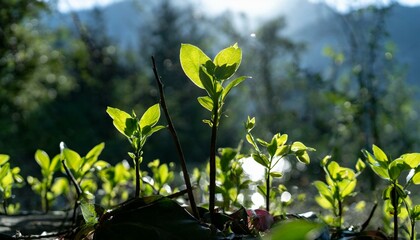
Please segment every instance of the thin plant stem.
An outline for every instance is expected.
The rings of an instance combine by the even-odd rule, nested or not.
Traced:
[[[339,198],[338,200],[338,211],[339,209],[338,216],[338,226],[341,231],[341,227],[343,215],[343,204],[341,200]]]
[[[410,240],[414,240],[415,238],[416,233],[415,230],[415,219],[411,219],[411,233]]]
[[[394,224],[394,239],[398,240],[398,197],[396,189],[396,186],[394,182],[393,187],[391,193],[391,199],[394,210],[393,216]]]
[[[270,174],[269,174],[270,172],[268,168],[266,171],[267,176],[266,181],[266,211],[269,212],[270,210]]]
[[[76,210],[79,204],[79,201],[82,195],[82,191],[80,186],[77,182],[75,178],[69,169],[64,160],[63,158],[62,160],[62,164],[68,177],[69,177],[71,182],[72,182],[75,187],[77,196],[77,198],[74,205],[73,211],[73,215],[72,219],[73,221],[73,225],[76,221]]]
[[[44,205],[45,209],[44,208],[46,214],[47,212],[48,214],[49,209],[48,196],[48,192],[49,192],[47,188],[46,187],[44,199],[45,203]]]
[[[192,211],[194,217],[198,219],[200,218],[194,196],[192,187],[191,182],[188,171],[184,154],[175,128],[170,117],[168,109],[166,104],[165,97],[163,89],[163,84],[159,76],[156,66],[155,60],[152,55],[153,70],[158,87],[160,96],[160,103],[162,107],[165,116],[168,124],[168,128],[175,143],[182,169],[184,180],[187,190],[189,200]]]
[[[139,198],[140,196],[140,158],[139,153],[136,153],[135,160],[135,165],[136,179],[136,183],[135,198]]]
[[[209,201],[209,208],[211,223],[215,224],[215,211],[214,213],[215,205],[215,201],[216,179],[216,145],[217,137],[218,117],[219,119],[218,114],[219,108],[217,103],[216,103],[213,110],[212,132],[211,136],[210,149],[210,172]]]
[[[370,220],[371,220],[378,205],[376,202],[372,209],[367,220],[362,224],[360,232],[362,232],[366,229],[370,222]]]

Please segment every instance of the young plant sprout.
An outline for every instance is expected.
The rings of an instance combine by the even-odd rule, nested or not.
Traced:
[[[5,154],[0,154],[0,189],[2,208],[3,213],[7,215],[10,213],[14,213],[18,211],[19,207],[19,204],[10,204],[9,201],[12,197],[12,189],[13,187],[21,185],[24,181],[22,177],[19,173],[20,173],[20,168],[18,167],[11,168],[9,162],[10,156]]]
[[[211,118],[203,121],[211,127],[210,154],[210,175],[209,198],[209,209],[211,222],[214,223],[215,194],[216,192],[216,149],[217,134],[220,118],[225,100],[231,89],[235,87],[249,77],[243,76],[232,80],[227,84],[225,84],[236,72],[240,65],[242,57],[242,52],[237,44],[224,49],[217,54],[213,61],[198,47],[188,44],[182,44],[180,52],[180,60],[183,71],[194,84],[207,92],[207,96],[199,97],[198,102],[206,109],[211,112]]]
[[[383,198],[387,212],[391,213],[393,217],[394,229],[394,239],[398,239],[399,231],[399,213],[401,213],[401,209],[404,205],[410,217],[411,228],[410,235],[410,239],[415,239],[416,236],[415,225],[416,220],[420,219],[420,205],[412,206],[410,197],[407,189],[411,184],[420,185],[420,153],[410,153],[402,155],[396,159],[392,160],[386,155],[382,149],[375,145],[373,145],[372,150],[373,154],[366,150],[363,150],[369,165],[376,175],[388,182],[388,186],[383,190]],[[407,175],[405,184],[401,184],[400,179],[401,176],[404,171],[409,171],[409,174]]]
[[[107,108],[107,112],[112,119],[113,119],[113,123],[117,130],[126,137],[129,141],[133,150],[134,151],[127,154],[132,158],[134,163],[136,176],[135,197],[138,198],[140,197],[141,182],[141,174],[140,165],[143,159],[143,152],[142,150],[148,138],[156,132],[166,127],[157,125],[156,125],[160,118],[160,108],[159,104],[155,104],[146,110],[139,120],[134,112],[131,115],[119,109],[110,107]]]
[[[35,153],[35,159],[41,169],[42,178],[40,181],[37,177],[28,176],[27,180],[29,184],[35,192],[41,196],[41,201],[43,210],[46,214],[50,210],[53,200],[57,198],[59,195],[64,194],[69,190],[68,182],[66,178],[62,177],[58,178],[54,178],[54,176],[62,167],[61,161],[60,154],[58,154],[54,157],[51,160],[49,156],[45,151],[38,149]]]
[[[321,207],[331,211],[333,214],[333,220],[332,225],[340,230],[343,223],[344,203],[345,198],[357,194],[354,192],[357,182],[357,176],[362,172],[365,167],[364,162],[359,159],[356,165],[356,173],[354,170],[340,166],[336,161],[331,161],[331,156],[325,156],[321,162],[321,166],[326,174],[326,183],[320,181],[316,181],[312,184],[317,188],[319,195],[315,199]]]
[[[270,212],[270,203],[272,184],[272,178],[279,178],[283,176],[281,172],[274,171],[275,167],[280,161],[283,158],[290,155],[294,156],[301,162],[305,164],[310,164],[310,158],[307,151],[315,151],[315,149],[306,146],[300,142],[294,142],[291,144],[287,144],[288,136],[287,134],[282,134],[278,133],[273,136],[270,142],[254,137],[251,132],[255,125],[255,117],[253,118],[248,117],[245,127],[247,131],[246,139],[252,146],[255,152],[252,154],[252,158],[258,163],[262,165],[265,169],[265,186],[259,186],[258,188],[265,197],[266,201],[266,210]]]

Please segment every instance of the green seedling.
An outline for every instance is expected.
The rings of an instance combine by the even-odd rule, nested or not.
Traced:
[[[252,146],[255,152],[251,155],[254,160],[265,168],[265,186],[258,186],[259,191],[265,196],[266,202],[266,210],[270,212],[270,199],[272,196],[272,178],[281,178],[283,173],[274,170],[276,166],[280,161],[281,159],[291,155],[296,157],[301,162],[305,164],[310,164],[310,158],[307,151],[315,151],[315,149],[306,146],[300,142],[294,142],[291,144],[287,144],[288,136],[287,134],[282,134],[278,133],[273,136],[270,142],[268,142],[258,138],[254,138],[251,132],[255,125],[255,118],[248,117],[245,127],[247,131],[246,139]],[[261,146],[264,149],[260,149]]]
[[[37,150],[35,153],[35,159],[41,169],[42,178],[40,181],[38,178],[31,176],[27,176],[27,181],[31,187],[34,192],[40,195],[41,199],[42,207],[43,211],[47,213],[50,209],[52,205],[54,200],[60,195],[65,194],[69,191],[69,187],[68,180],[63,177],[58,178],[54,178],[54,176],[62,167],[61,163],[61,159],[59,154],[52,159],[50,159],[49,155],[45,151],[41,150]]]
[[[104,195],[101,200],[101,206],[108,207],[112,207],[128,199],[129,195],[130,184],[134,175],[130,173],[130,167],[127,161],[122,162],[118,163],[114,166],[109,166],[99,171],[99,176],[102,181],[102,190],[104,191]]]
[[[352,169],[340,166],[337,162],[331,160],[331,156],[327,156],[321,161],[321,165],[326,175],[326,182],[316,181],[312,184],[317,188],[319,195],[315,199],[318,204],[323,208],[329,210],[333,213],[333,221],[327,223],[340,229],[344,221],[343,217],[344,211],[344,199],[357,193],[354,190],[357,184],[357,177],[363,170],[366,166],[362,160],[358,160],[355,167],[356,171],[352,170]]]
[[[183,71],[192,82],[198,87],[206,91],[208,96],[198,97],[198,102],[207,110],[211,112],[211,118],[203,121],[211,127],[210,154],[210,168],[209,205],[209,209],[212,223],[214,223],[215,194],[216,192],[216,147],[217,133],[223,106],[227,96],[232,89],[249,77],[242,76],[232,80],[225,84],[235,73],[239,67],[242,57],[242,51],[237,44],[224,49],[217,54],[213,61],[198,47],[188,44],[182,44],[180,52],[180,60]]]
[[[105,146],[105,144],[101,143],[92,148],[83,158],[77,152],[66,147],[62,141],[60,144],[61,154],[61,160],[63,168],[62,171],[66,173],[71,182],[74,186],[76,190],[76,196],[74,204],[73,213],[73,223],[76,219],[76,211],[81,202],[93,202],[95,197],[92,193],[96,192],[97,188],[96,178],[95,171],[98,171],[110,165],[106,162],[98,159],[98,158]]]
[[[94,172],[102,169],[110,165],[106,162],[98,159],[101,153],[105,146],[105,144],[101,143],[92,148],[86,155],[82,157],[75,151],[68,148],[62,142],[62,162],[65,173],[70,177],[72,182],[75,186],[77,190],[77,201],[84,199],[90,201],[94,199],[94,195],[92,193],[96,192],[97,186],[95,177]]]
[[[19,209],[19,204],[9,204],[9,200],[13,197],[12,192],[13,187],[18,187],[22,185],[24,180],[20,174],[20,168],[18,167],[11,168],[9,162],[10,156],[5,154],[0,154],[0,190],[2,207],[2,211],[5,215],[10,214],[16,213]]]
[[[241,164],[243,163],[238,160],[242,158],[242,154],[240,154],[240,150],[241,146],[235,149],[231,148],[223,148],[219,149],[219,157],[217,157],[217,182],[220,183],[216,187],[216,192],[221,194],[223,198],[223,203],[222,201],[221,208],[225,211],[232,211],[234,206],[240,209],[241,205],[238,201],[238,197],[240,193],[248,189],[250,184],[251,184],[251,180],[247,179]]]
[[[396,159],[392,160],[386,155],[382,149],[375,145],[372,146],[373,153],[368,152],[367,150],[363,150],[369,165],[375,173],[377,175],[388,182],[388,186],[384,189],[382,197],[385,202],[385,207],[388,213],[392,214],[394,226],[394,239],[398,239],[399,222],[398,221],[403,205],[406,209],[411,222],[411,227],[410,238],[415,240],[415,224],[416,220],[420,219],[420,205],[412,206],[409,194],[408,188],[411,184],[420,185],[420,153],[410,153],[402,155]],[[409,171],[406,177],[406,183],[402,184],[400,180],[404,171]]]
[[[136,185],[135,196],[136,198],[140,197],[141,187],[141,174],[140,165],[143,159],[143,148],[147,140],[151,135],[160,130],[166,127],[157,125],[156,125],[160,118],[160,104],[155,104],[146,110],[139,120],[133,110],[132,116],[131,115],[119,109],[110,107],[107,108],[107,112],[112,119],[113,119],[113,123],[117,130],[125,136],[129,141],[133,150],[134,151],[128,153],[133,160],[135,168],[135,172],[136,176],[135,181]]]
[[[174,171],[173,171],[175,166],[173,162],[172,162],[168,164],[164,163],[159,163],[161,162],[157,159],[148,164],[148,168],[150,169],[152,173],[151,177],[147,176],[143,177],[143,181],[151,188],[152,192],[152,194],[156,194],[159,195],[163,193],[166,194],[171,194],[172,190],[170,186],[174,179]]]

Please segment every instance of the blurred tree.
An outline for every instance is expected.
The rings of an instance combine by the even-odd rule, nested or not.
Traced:
[[[44,104],[56,99],[58,95],[67,93],[74,88],[74,80],[64,73],[63,54],[51,47],[52,35],[40,28],[37,17],[39,13],[48,9],[43,1],[21,0],[23,1],[5,0],[0,2],[0,117],[0,149],[18,159],[24,157],[28,149],[35,148],[36,141],[27,141],[26,124],[29,120],[30,114],[38,110]],[[31,140],[38,139],[35,135]],[[47,129],[43,129],[44,134]]]
[[[414,101],[413,92],[405,81],[405,67],[398,62],[397,49],[386,29],[386,21],[394,5],[380,7],[373,6],[337,16],[342,20],[342,28],[347,35],[347,45],[343,44],[343,49],[337,51],[331,48],[326,48],[324,52],[332,61],[333,74],[325,77],[330,90],[331,103],[337,106],[337,111],[332,115],[337,120],[331,126],[335,133],[333,148],[339,153],[350,155],[353,151],[353,159],[357,158],[356,154],[360,148],[370,149],[373,144],[390,149],[389,153],[396,156],[402,152],[411,152],[418,138],[419,126],[413,122],[419,110]],[[346,149],[342,147],[345,143]],[[352,145],[347,144],[351,141]]]
[[[214,33],[204,26],[211,26],[210,21],[197,11],[193,9],[191,5],[181,7],[168,0],[161,0],[155,5],[153,18],[149,20],[150,27],[149,32],[143,30],[141,37],[142,42],[140,56],[144,58],[143,62],[150,63],[150,56],[154,56],[156,60],[158,69],[164,84],[169,111],[179,134],[181,142],[185,149],[185,154],[190,163],[193,165],[205,162],[208,158],[210,133],[209,128],[201,121],[208,118],[208,112],[204,111],[197,101],[197,97],[204,93],[198,89],[187,79],[182,70],[179,61],[179,52],[181,43],[190,43],[199,46],[203,49],[213,47],[217,41],[212,42],[212,40],[224,34],[219,31]],[[158,146],[166,151],[160,151],[160,158],[164,161],[172,161],[177,162],[177,159],[173,159],[175,149],[171,139],[168,133],[161,133],[158,139],[150,139],[151,144],[148,146]],[[235,132],[236,128],[231,130],[226,134],[222,133],[217,146],[232,146],[236,145],[240,138]],[[157,92],[153,90],[153,96],[156,102],[158,99]],[[156,84],[154,79],[151,75],[150,80],[152,84]],[[224,47],[235,43],[233,42],[223,46]]]
[[[92,19],[86,24],[82,23],[77,14],[71,13],[75,28],[73,32],[68,29],[61,29],[56,32],[55,46],[66,56],[66,70],[78,84],[70,94],[61,96],[55,101],[45,105],[32,115],[32,123],[28,128],[32,129],[28,134],[32,136],[39,136],[42,129],[50,128],[48,136],[38,139],[37,144],[44,149],[54,152],[58,150],[58,144],[61,140],[81,152],[87,151],[96,144],[103,141],[107,143],[104,154],[105,158],[112,162],[117,162],[126,156],[126,151],[128,147],[123,140],[117,137],[110,120],[105,111],[108,106],[114,106],[126,102],[130,95],[128,91],[133,80],[138,76],[128,61],[124,62],[121,54],[106,33],[106,26],[101,9],[92,9]],[[45,116],[54,116],[46,121]],[[147,88],[147,84],[142,87]]]

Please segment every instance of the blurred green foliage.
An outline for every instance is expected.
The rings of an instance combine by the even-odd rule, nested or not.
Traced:
[[[206,111],[192,100],[200,96],[200,91],[183,75],[179,60],[180,42],[189,42],[204,49],[216,49],[236,41],[244,50],[242,64],[239,74],[243,72],[253,77],[252,81],[245,82],[243,88],[234,92],[222,114],[228,116],[220,127],[220,132],[229,132],[217,141],[220,147],[234,146],[243,137],[243,129],[238,122],[244,122],[247,115],[255,115],[261,119],[255,134],[265,139],[280,131],[287,131],[291,140],[300,139],[317,150],[320,155],[330,154],[336,159],[343,159],[339,166],[349,165],[349,160],[358,158],[359,149],[374,143],[385,147],[392,154],[414,151],[419,145],[419,125],[416,121],[419,106],[413,96],[414,90],[405,83],[405,67],[393,57],[397,48],[383,28],[383,19],[388,14],[387,9],[371,8],[344,16],[349,24],[357,29],[356,35],[363,44],[343,48],[329,47],[323,52],[331,61],[329,68],[318,72],[304,68],[300,58],[307,44],[293,41],[285,36],[286,19],[280,16],[262,22],[253,28],[239,24],[228,14],[217,16],[217,21],[208,16],[197,14],[193,6],[179,7],[166,0],[159,1],[153,8],[154,16],[144,15],[146,24],[150,27],[139,32],[138,52],[120,50],[107,34],[104,16],[100,9],[92,10],[92,20],[85,24],[73,13],[73,25],[54,29],[41,24],[40,17],[52,11],[43,1],[5,0],[0,2],[0,150],[14,158],[18,165],[24,162],[23,173],[39,174],[29,169],[37,164],[31,160],[37,148],[48,152],[57,152],[59,142],[64,141],[80,152],[87,152],[93,144],[104,141],[108,145],[103,154],[110,163],[115,164],[127,157],[128,147],[112,127],[112,123],[104,111],[108,105],[122,109],[131,105],[136,112],[143,112],[158,99],[151,68],[150,56],[154,55],[165,86],[169,110],[184,145],[188,147],[186,158],[191,165],[198,166],[207,160],[207,142],[206,127],[201,120],[206,118]],[[144,148],[146,162],[159,158],[162,163],[174,162],[174,146],[167,131],[163,131]],[[306,177],[320,173],[322,169],[312,168]],[[297,175],[290,176],[296,183],[304,184]],[[366,61],[366,56],[376,56],[370,61]],[[251,29],[256,37],[248,37]]]

